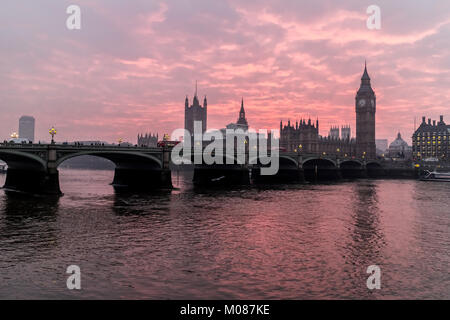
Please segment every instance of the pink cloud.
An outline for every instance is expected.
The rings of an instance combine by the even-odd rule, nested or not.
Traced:
[[[2,102],[2,116],[0,120],[0,137],[6,137],[17,128],[18,118],[23,114],[33,114],[37,121],[37,138],[48,140],[48,127],[55,124],[59,129],[58,140],[103,140],[116,141],[119,137],[134,142],[138,133],[149,131],[167,134],[184,124],[184,98],[187,93],[192,98],[195,80],[199,82],[199,94],[208,96],[208,126],[219,128],[236,119],[243,95],[250,125],[255,128],[278,128],[280,119],[294,121],[302,117],[320,117],[321,134],[325,135],[330,125],[351,124],[354,132],[354,97],[359,85],[364,59],[368,59],[368,68],[377,97],[377,137],[393,139],[399,130],[405,138],[411,136],[415,117],[425,116],[436,118],[441,114],[449,116],[450,54],[447,41],[450,33],[450,6],[442,1],[433,6],[408,6],[398,11],[398,5],[390,1],[379,1],[382,12],[382,30],[370,31],[365,26],[367,5],[359,1],[349,1],[345,4],[327,0],[317,1],[314,6],[308,1],[259,1],[255,3],[236,1],[198,1],[191,4],[175,1],[133,1],[133,5],[115,1],[80,1],[83,17],[83,28],[78,32],[71,32],[64,28],[65,3],[44,0],[39,4],[28,5],[8,3],[0,15],[5,27],[0,30],[2,42],[0,73],[0,97]]]

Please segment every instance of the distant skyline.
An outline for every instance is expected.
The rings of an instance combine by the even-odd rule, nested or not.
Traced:
[[[246,115],[251,128],[278,129],[280,120],[295,120],[309,117],[320,120],[320,134],[327,135],[330,126],[350,124],[355,136],[355,95],[359,86],[365,59],[377,100],[377,139],[394,140],[399,131],[409,144],[416,117],[418,126],[423,116],[437,120],[442,113],[445,122],[450,122],[450,1],[377,1],[351,0],[343,2],[329,0],[307,1],[294,0],[260,1],[253,3],[235,0],[223,1],[143,1],[96,0],[60,1],[42,0],[33,2],[5,0],[1,3],[0,54],[0,136],[3,140],[18,129],[19,117],[31,114],[36,120],[35,140],[51,141],[47,130],[54,125],[58,131],[56,141],[101,140],[115,142],[119,138],[135,143],[137,134],[148,132],[163,134],[184,126],[184,101],[186,94],[192,99],[197,79],[199,97],[208,96],[208,128],[220,128],[237,120],[241,98],[244,96]],[[66,25],[66,7],[76,3],[81,9],[81,30],[67,30]],[[368,30],[366,8],[373,3],[381,7],[381,30]]]

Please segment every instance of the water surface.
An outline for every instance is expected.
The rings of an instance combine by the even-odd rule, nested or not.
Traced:
[[[329,184],[267,187],[252,187],[229,190],[194,190],[189,178],[183,175],[173,177],[176,190],[151,194],[129,194],[115,193],[111,185],[113,171],[60,170],[61,187],[65,195],[58,199],[10,195],[0,189],[0,298],[81,298],[96,299],[111,298],[166,299],[374,299],[389,298],[450,299],[450,239],[450,184],[402,180],[361,180]],[[82,291],[69,291],[66,286],[66,267],[73,264],[81,266]],[[382,271],[381,290],[369,291],[366,286],[368,265],[379,265]],[[0,185],[4,183],[4,175],[0,175]]]

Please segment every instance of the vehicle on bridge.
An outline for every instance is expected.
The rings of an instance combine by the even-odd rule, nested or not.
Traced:
[[[173,147],[180,143],[182,141],[172,141],[170,140],[170,136],[168,134],[164,134],[163,140],[157,142],[157,147]]]
[[[173,147],[180,143],[180,141],[167,141],[161,140],[163,141],[158,141],[157,143],[157,147]]]
[[[12,138],[8,140],[8,143],[15,144],[27,144],[31,143],[31,141],[25,138]]]

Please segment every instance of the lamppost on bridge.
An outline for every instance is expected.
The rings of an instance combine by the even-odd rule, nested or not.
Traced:
[[[54,137],[55,136],[57,132],[55,128],[52,126],[52,127],[49,131],[49,133],[52,137],[51,144],[55,144]]]
[[[18,136],[17,132],[13,132],[10,136],[12,139],[16,139],[19,138],[19,134]]]

